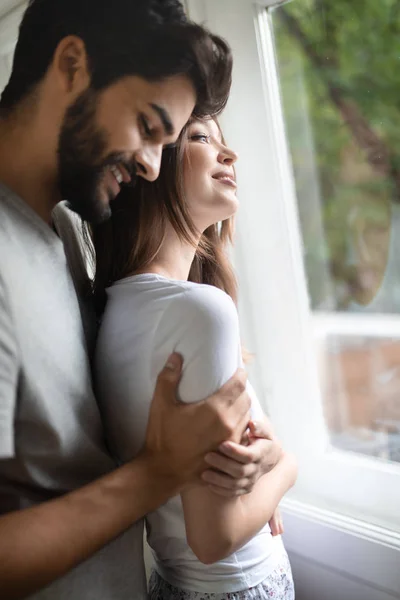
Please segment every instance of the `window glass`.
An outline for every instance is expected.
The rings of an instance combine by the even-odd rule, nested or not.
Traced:
[[[270,9],[286,128],[294,173],[303,246],[303,253],[315,339],[315,355],[318,366],[325,417],[333,446],[379,459],[400,462],[400,110],[398,76],[399,71],[400,7],[398,0],[294,0]]]

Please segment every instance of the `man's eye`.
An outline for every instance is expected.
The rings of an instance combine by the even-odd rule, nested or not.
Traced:
[[[143,136],[148,139],[152,137],[152,132],[148,121],[145,115],[140,115],[139,120]]]
[[[197,133],[199,134],[194,134],[190,136],[190,139],[194,141],[199,141],[207,143],[210,139],[210,136],[205,134]]]

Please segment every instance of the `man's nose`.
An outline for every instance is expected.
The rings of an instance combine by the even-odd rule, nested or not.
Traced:
[[[163,146],[160,144],[158,145],[153,145],[142,148],[137,154],[135,158],[138,166],[138,175],[151,182],[155,181],[159,177]]]

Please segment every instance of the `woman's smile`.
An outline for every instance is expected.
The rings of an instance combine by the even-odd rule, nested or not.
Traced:
[[[227,185],[236,189],[237,187],[236,181],[233,173],[224,171],[220,171],[212,176],[212,178],[223,184]]]

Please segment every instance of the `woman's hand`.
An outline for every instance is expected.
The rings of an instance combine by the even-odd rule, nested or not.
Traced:
[[[249,427],[241,445],[228,441],[220,445],[218,452],[213,452],[206,455],[205,460],[211,468],[203,473],[202,478],[211,488],[215,492],[223,496],[237,496],[250,493],[261,476],[269,472],[275,467],[282,456],[282,448],[275,436],[269,420],[265,417],[263,421],[249,423]]]
[[[276,536],[280,535],[284,533],[284,529],[283,520],[280,511],[279,507],[277,507],[272,517],[269,522],[269,524],[271,531],[272,536]]]

